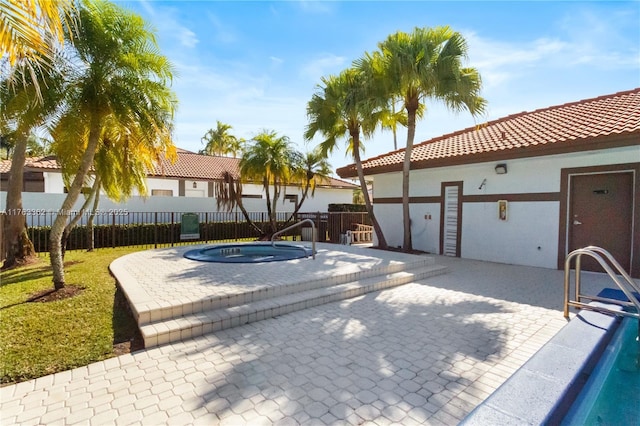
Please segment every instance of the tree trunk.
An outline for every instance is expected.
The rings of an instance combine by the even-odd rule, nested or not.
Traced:
[[[359,149],[359,132],[351,135],[353,139],[353,154],[364,200],[367,212],[372,222],[378,241],[378,247],[382,249],[387,249],[388,247],[386,240],[383,234],[382,229],[374,214],[372,203],[370,199],[364,175]]]
[[[23,173],[26,156],[27,136],[21,134],[15,145],[13,158],[9,174],[9,178],[6,199],[6,214],[3,232],[4,244],[6,251],[6,258],[1,269],[6,269],[18,265],[23,264],[34,258],[35,254],[35,250],[33,245],[29,238],[26,228],[26,216],[22,205]]]
[[[88,233],[87,237],[88,244],[87,251],[91,252],[95,249],[94,234],[94,219],[99,205],[100,191],[98,186],[98,190],[96,191],[93,206],[87,224],[87,231]],[[98,179],[98,177],[95,178]]]
[[[76,226],[86,211],[89,204],[95,195],[100,186],[100,180],[98,176],[96,176],[91,191],[86,198],[80,210],[76,214],[74,218],[66,225],[64,230],[63,235],[61,242],[62,250],[62,256],[64,261],[69,236],[74,227]]]
[[[405,155],[403,163],[402,179],[402,196],[403,218],[403,251],[412,251],[411,228],[409,197],[411,154],[415,135],[416,119],[416,113],[419,100],[415,99],[415,102],[412,101],[406,105],[408,122],[407,125],[407,141],[405,149]]]
[[[308,179],[305,186],[301,199],[295,207],[294,210],[286,221],[285,225],[289,224],[299,211],[303,203],[306,199],[308,195],[308,192],[310,188],[310,180]]]
[[[62,247],[61,245],[63,233],[70,213],[81,192],[85,178],[89,172],[99,141],[100,125],[98,117],[92,119],[87,147],[82,156],[80,166],[69,189],[66,197],[55,219],[50,232],[50,259],[53,272],[53,283],[56,290],[64,288],[65,284],[64,265],[62,255]]]

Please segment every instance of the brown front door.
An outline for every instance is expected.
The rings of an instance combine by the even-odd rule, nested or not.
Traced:
[[[569,251],[592,245],[601,247],[609,251],[625,270],[629,273],[631,262],[633,199],[633,173],[629,172],[580,175],[574,175],[570,177],[570,204],[568,221],[569,233]],[[583,255],[582,260],[582,270],[603,271],[596,261]]]

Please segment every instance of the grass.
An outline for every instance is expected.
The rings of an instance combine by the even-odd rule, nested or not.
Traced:
[[[65,267],[67,286],[76,286],[84,289],[71,298],[44,302],[28,301],[37,293],[47,290],[53,290],[52,274],[48,259],[41,259],[35,264],[0,272],[0,353],[1,383],[7,383],[23,381],[81,366],[127,352],[131,342],[137,343],[137,327],[120,292],[116,290],[115,280],[108,271],[108,265],[116,258],[141,249],[137,248],[117,248],[113,249],[100,249],[90,253],[79,251],[67,252],[65,259]]]

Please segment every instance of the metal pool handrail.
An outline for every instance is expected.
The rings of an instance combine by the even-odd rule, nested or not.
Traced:
[[[271,238],[272,247],[275,247],[275,240],[274,242],[275,237],[285,232],[300,226],[306,222],[310,223],[312,227],[312,258],[315,260],[316,249],[315,251],[316,244],[316,229],[314,221],[311,219],[305,219],[292,225],[273,234]]]
[[[584,248],[575,250],[570,253],[565,260],[564,277],[564,316],[569,317],[569,306],[609,313],[620,316],[627,316],[640,319],[640,303],[633,293],[638,290],[638,286],[608,251],[602,248],[594,246],[589,246]],[[580,290],[581,259],[582,255],[586,255],[596,260],[629,300],[631,302],[626,302],[613,299],[594,296],[583,295]],[[599,306],[597,307],[581,302],[583,298],[588,300],[597,301],[625,306],[634,306],[637,312],[615,311]],[[571,260],[576,257],[575,268],[575,277],[576,287],[575,292],[576,300],[570,300],[570,272]],[[604,256],[616,269],[624,279],[624,281],[620,280],[609,264],[601,257]]]

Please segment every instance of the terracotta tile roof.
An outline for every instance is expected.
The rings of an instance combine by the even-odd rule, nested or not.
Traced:
[[[10,170],[11,164],[11,160],[0,160],[0,173],[8,173]]]
[[[224,172],[229,171],[235,177],[239,177],[239,158],[200,155],[177,147],[177,159],[174,164],[165,159],[161,160],[153,170],[149,171],[148,176],[200,180],[217,180],[222,178]],[[30,169],[60,170],[54,155],[45,157],[35,157],[27,158],[25,162],[25,168]],[[318,185],[322,187],[349,188],[357,188],[355,184],[334,178],[330,178]],[[11,160],[0,160],[0,172],[6,173],[10,170]]]
[[[51,155],[50,156],[38,157],[33,157],[25,159],[25,167],[31,168],[44,169],[60,169],[55,156]]]
[[[411,157],[412,169],[472,163],[587,150],[618,146],[640,145],[640,87],[632,90],[512,115],[439,137],[414,145]],[[404,148],[363,161],[363,167],[367,175],[401,170],[404,157]],[[355,164],[337,169],[337,173],[341,178],[356,177]]]
[[[156,176],[180,178],[191,179],[214,180],[222,178],[224,172],[227,171],[237,178],[239,174],[238,168],[239,158],[200,155],[186,150],[177,149],[177,159],[174,164],[168,160],[164,159],[159,162],[154,169],[149,172],[149,176]]]
[[[338,179],[331,177],[327,178],[329,179],[324,180],[320,183],[317,185],[320,187],[346,188],[354,189],[359,188],[359,185],[353,184],[353,183]]]

